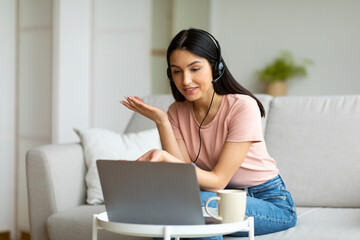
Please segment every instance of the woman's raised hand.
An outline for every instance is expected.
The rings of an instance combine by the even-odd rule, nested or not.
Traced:
[[[121,103],[129,109],[138,113],[152,120],[157,124],[159,124],[167,120],[167,113],[161,109],[156,107],[145,104],[142,100],[138,97],[125,96],[126,101],[121,101]]]

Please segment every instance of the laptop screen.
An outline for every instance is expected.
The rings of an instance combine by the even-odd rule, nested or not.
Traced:
[[[194,167],[190,164],[185,164],[157,162],[151,163],[147,162],[127,161],[97,160],[97,164],[106,210],[110,221],[126,223],[147,224],[176,225],[183,225],[204,224],[204,219],[201,206],[199,188]]]

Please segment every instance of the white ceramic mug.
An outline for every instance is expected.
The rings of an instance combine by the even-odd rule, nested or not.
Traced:
[[[205,204],[205,211],[212,217],[224,223],[239,222],[244,220],[246,207],[246,191],[242,190],[224,189],[226,190],[220,190],[217,192],[217,196],[208,199]],[[209,202],[214,200],[218,201],[218,217],[209,211],[208,206]]]

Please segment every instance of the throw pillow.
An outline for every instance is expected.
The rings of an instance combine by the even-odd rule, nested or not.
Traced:
[[[115,160],[123,159],[126,160],[135,160],[148,151],[155,148],[161,149],[161,145],[159,135],[156,128],[135,133],[125,134],[118,134],[109,130],[98,128],[92,128],[83,130],[75,129],[74,130],[80,138],[83,147],[85,160],[87,168],[86,178],[87,190],[87,204],[103,204],[103,197],[100,182],[96,165],[96,160],[100,159]]]

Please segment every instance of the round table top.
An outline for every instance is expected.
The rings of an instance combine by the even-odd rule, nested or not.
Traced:
[[[96,216],[96,223],[98,227],[115,233],[128,235],[133,236],[156,237],[160,237],[164,236],[164,232],[174,237],[202,237],[218,235],[224,235],[240,231],[250,231],[249,222],[250,217],[245,217],[244,221],[240,222],[228,223],[216,223],[212,224],[192,225],[162,225],[140,224],[128,223],[110,222],[106,212],[102,212]]]

